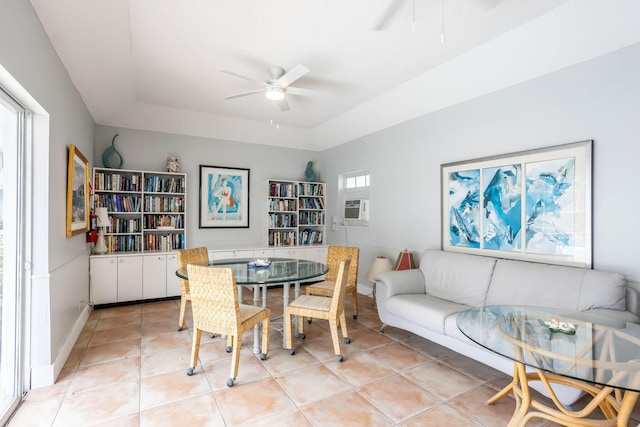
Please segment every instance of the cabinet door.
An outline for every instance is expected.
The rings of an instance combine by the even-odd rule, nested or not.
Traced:
[[[273,258],[274,256],[274,251],[275,250],[266,248],[264,249],[255,249],[253,252],[253,257],[258,259]]]
[[[166,291],[167,297],[180,296],[181,292],[180,287],[180,279],[176,275],[176,271],[178,268],[177,256],[174,254],[170,254],[165,257],[167,258],[166,265]]]
[[[156,254],[154,255],[148,255],[143,257],[143,284],[142,289],[143,295],[143,299],[163,298],[167,296],[166,289],[166,281],[167,277],[166,272],[166,255],[162,254]]]
[[[305,248],[306,253],[305,255],[306,259],[322,263],[326,263],[327,257],[327,252],[328,250],[326,246],[321,246],[317,247],[309,247]]]
[[[118,270],[117,257],[96,257],[90,259],[91,298],[91,302],[95,305],[113,303],[118,301],[117,295],[118,289],[117,283],[118,275]]]
[[[118,258],[118,302],[141,300],[143,296],[142,287],[143,283],[142,270],[142,256],[123,256]]]

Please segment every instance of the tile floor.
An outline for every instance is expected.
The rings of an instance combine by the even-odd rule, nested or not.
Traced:
[[[229,376],[230,356],[225,350],[225,340],[203,334],[199,364],[193,377],[186,376],[190,353],[191,330],[176,331],[180,301],[176,300],[93,310],[56,384],[31,391],[8,425],[13,427],[42,426],[296,426],[506,426],[514,408],[514,401],[510,396],[491,406],[483,403],[511,380],[508,376],[405,331],[387,327],[384,334],[377,333],[380,323],[371,297],[360,296],[360,314],[356,320],[351,319],[351,303],[347,301],[348,324],[351,345],[343,345],[344,363],[335,359],[326,321],[315,321],[306,327],[307,339],[295,339],[296,355],[292,356],[281,345],[282,337],[273,324],[269,357],[263,362],[252,353],[253,333],[245,333],[238,376],[232,389],[225,386]],[[274,316],[282,313],[282,289],[270,289],[268,300]],[[539,419],[528,425],[556,426]],[[640,410],[637,405],[632,426],[640,421]]]

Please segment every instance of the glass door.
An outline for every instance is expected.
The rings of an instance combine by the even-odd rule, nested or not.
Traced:
[[[23,197],[27,197],[23,183],[23,153],[25,129],[24,121],[25,115],[24,109],[0,88],[0,333],[0,426],[4,424],[20,402],[23,389],[23,340],[24,328],[22,320],[22,292],[24,288],[23,259],[23,238],[24,232]]]

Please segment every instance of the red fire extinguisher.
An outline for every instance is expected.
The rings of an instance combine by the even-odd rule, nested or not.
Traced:
[[[90,229],[87,233],[87,243],[96,243],[98,238],[97,227],[97,218],[95,214],[93,209],[91,210],[90,219]]]

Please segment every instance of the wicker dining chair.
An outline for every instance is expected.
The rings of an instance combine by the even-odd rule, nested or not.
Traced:
[[[198,248],[180,249],[176,250],[177,261],[178,263],[178,268],[182,268],[190,264],[203,265],[205,266],[209,264],[208,251],[206,247],[200,247]],[[184,330],[185,322],[185,318],[187,302],[191,300],[189,282],[188,280],[180,279],[181,296],[181,300],[178,327],[178,331]]]
[[[216,331],[226,335],[232,339],[232,359],[230,377],[227,382],[227,386],[232,387],[237,376],[240,352],[242,347],[242,334],[262,321],[261,348],[261,359],[265,361],[268,351],[270,327],[270,308],[243,304],[239,303],[234,271],[229,268],[218,268],[194,265],[188,265],[187,268],[191,291],[191,302],[193,313],[194,330],[190,365],[187,371],[187,375],[192,375],[197,364],[202,331]]]
[[[352,295],[354,311],[353,318],[356,319],[358,315],[358,294],[357,289],[358,271],[359,251],[359,247],[333,246],[329,246],[327,254],[327,264],[329,271],[325,276],[324,281],[307,286],[306,291],[306,295],[315,295],[328,297],[332,297],[340,261],[349,257],[351,258],[351,264],[348,273],[346,292]]]
[[[296,335],[304,339],[304,317],[328,320],[335,354],[341,363],[344,359],[341,353],[340,344],[338,334],[338,325],[340,326],[344,340],[348,344],[351,342],[348,336],[344,306],[347,278],[351,260],[348,258],[340,262],[337,271],[337,275],[332,297],[328,298],[323,296],[311,295],[301,295],[286,307],[285,312],[285,324],[286,348],[290,350],[291,355],[295,355],[295,349],[293,348],[292,327],[292,322],[293,316],[298,316]]]

